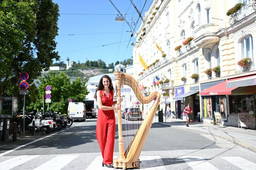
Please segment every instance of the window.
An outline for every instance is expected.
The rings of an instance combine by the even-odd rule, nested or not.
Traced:
[[[217,48],[216,55],[217,62],[217,66],[220,66],[220,59],[219,48]]]
[[[168,50],[168,54],[172,53],[171,52],[171,45],[169,40],[168,39],[166,46],[167,44]]]
[[[208,67],[211,68],[212,68],[211,57],[211,53],[210,50],[207,54]]]
[[[168,70],[169,74],[169,80],[173,79],[172,78],[172,73],[171,69]]]
[[[246,37],[241,40],[241,54],[242,58],[246,58],[249,57],[253,59],[253,40],[251,35],[250,35]]]
[[[206,9],[207,20],[207,24],[211,23],[210,22],[210,8],[208,9]]]
[[[193,62],[194,69],[194,73],[197,73],[198,75],[199,72],[198,59],[197,57]]]
[[[182,30],[181,34],[180,35],[182,39],[185,39],[185,30]]]
[[[186,64],[183,64],[182,67],[182,77],[186,77],[185,78],[187,77],[187,68]]]
[[[194,34],[194,32],[193,32],[195,28],[195,23],[194,20],[191,24],[190,29],[192,37]]]
[[[250,0],[239,0],[239,3],[245,3],[243,4],[248,5]]]
[[[198,21],[198,26],[202,25],[201,24],[201,8],[199,3],[197,6],[197,15],[198,19],[197,17]]]

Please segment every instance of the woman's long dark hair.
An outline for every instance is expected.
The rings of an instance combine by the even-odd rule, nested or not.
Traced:
[[[97,91],[99,90],[103,90],[104,88],[103,84],[102,81],[103,83],[103,78],[107,78],[109,81],[110,82],[109,87],[110,91],[112,91],[114,89],[113,86],[111,78],[107,75],[103,75],[100,80],[96,90],[95,93],[94,98],[97,99]]]

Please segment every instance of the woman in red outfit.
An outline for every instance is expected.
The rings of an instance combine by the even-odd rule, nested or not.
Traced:
[[[120,105],[115,105],[117,103],[113,101],[114,91],[114,90],[111,79],[108,75],[103,75],[100,80],[94,96],[97,100],[98,106],[98,114],[96,130],[96,135],[101,151],[103,159],[102,166],[107,166],[105,167],[113,168],[113,164],[112,166],[113,160],[114,145],[115,135],[115,117],[114,110],[116,109],[120,109]]]

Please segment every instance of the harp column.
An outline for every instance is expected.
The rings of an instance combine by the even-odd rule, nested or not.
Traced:
[[[122,125],[121,110],[121,78],[122,72],[118,71],[117,71],[115,72],[114,72],[116,87],[117,104],[120,104],[120,108],[118,111],[117,109],[118,119],[118,134],[119,138],[118,141],[119,151],[119,155],[117,160],[114,160],[114,167],[119,167],[124,165],[120,165],[120,163],[125,161],[124,152],[123,138],[122,133]]]

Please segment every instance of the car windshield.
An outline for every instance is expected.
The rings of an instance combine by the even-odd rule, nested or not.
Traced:
[[[140,112],[139,108],[131,108],[130,111],[134,113],[135,112]]]

